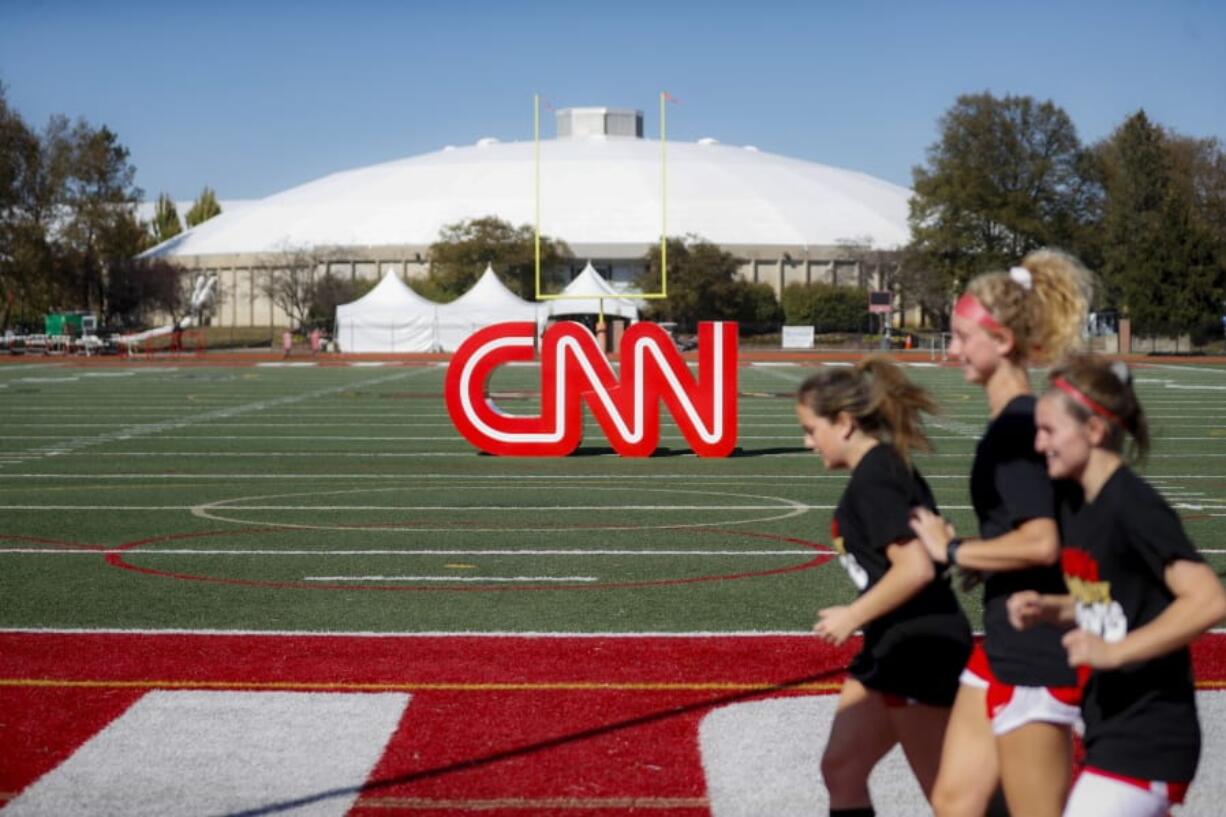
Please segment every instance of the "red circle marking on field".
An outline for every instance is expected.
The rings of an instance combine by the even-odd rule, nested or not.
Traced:
[[[104,558],[110,566],[135,573],[187,581],[273,589],[300,589],[320,591],[431,592],[504,592],[558,590],[599,590],[673,586],[760,577],[799,572],[822,566],[835,555],[826,545],[798,538],[765,533],[714,528],[698,528],[690,529],[711,534],[761,539],[799,545],[814,550],[814,557],[806,562],[775,569],[683,578],[592,584],[500,586],[496,585],[475,585],[467,587],[447,587],[418,585],[396,586],[373,584],[335,584],[261,580],[185,573],[138,566],[127,562],[123,552],[139,547],[189,539],[264,533],[287,533],[284,528],[247,528],[229,531],[182,533],[148,538],[127,543],[109,549]]]
[[[8,540],[45,545],[77,551],[104,551],[109,549],[103,545],[87,544],[22,535],[0,533],[0,541]]]

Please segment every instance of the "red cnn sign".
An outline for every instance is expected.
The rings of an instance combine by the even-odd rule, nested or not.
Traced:
[[[620,345],[621,380],[587,328],[579,323],[557,322],[546,329],[541,340],[541,414],[532,416],[504,414],[486,399],[486,383],[498,365],[534,360],[536,326],[530,322],[511,322],[491,326],[474,333],[459,348],[449,366],[445,384],[445,400],[451,419],[463,437],[480,450],[502,456],[565,456],[576,450],[582,438],[581,402],[585,402],[617,454],[642,458],[653,454],[659,442],[659,404],[663,401],[689,445],[700,457],[726,457],[735,449],[737,434],[737,324],[725,322],[703,322],[698,327],[698,379],[692,375],[668,334],[654,323],[642,322],[627,328]]]

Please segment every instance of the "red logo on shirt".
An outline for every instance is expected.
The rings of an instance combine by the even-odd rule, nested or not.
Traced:
[[[1062,569],[1065,575],[1088,581],[1099,582],[1099,568],[1097,563],[1087,551],[1075,548],[1065,548],[1061,552]]]

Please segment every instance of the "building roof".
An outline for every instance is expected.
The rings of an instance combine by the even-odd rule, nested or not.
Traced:
[[[274,253],[311,246],[366,247],[434,244],[443,225],[492,214],[518,226],[534,222],[534,143],[483,139],[473,146],[458,147],[335,173],[224,213],[148,251],[157,256]],[[705,139],[698,142],[667,142],[667,234],[693,234],[719,245],[822,246],[865,240],[887,249],[909,241],[907,189],[861,173]],[[661,143],[655,140],[589,134],[540,142],[540,205],[542,233],[569,243],[579,253],[584,246],[625,247],[625,257],[637,256],[659,239],[661,228]]]

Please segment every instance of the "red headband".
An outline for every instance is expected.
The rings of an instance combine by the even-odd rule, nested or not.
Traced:
[[[1051,380],[1051,385],[1064,393],[1089,411],[1103,418],[1124,428],[1128,427],[1119,416],[1096,401],[1061,376]]]
[[[956,303],[953,313],[994,332],[1001,332],[1005,329],[994,317],[988,309],[972,294],[968,292],[963,294]]]

